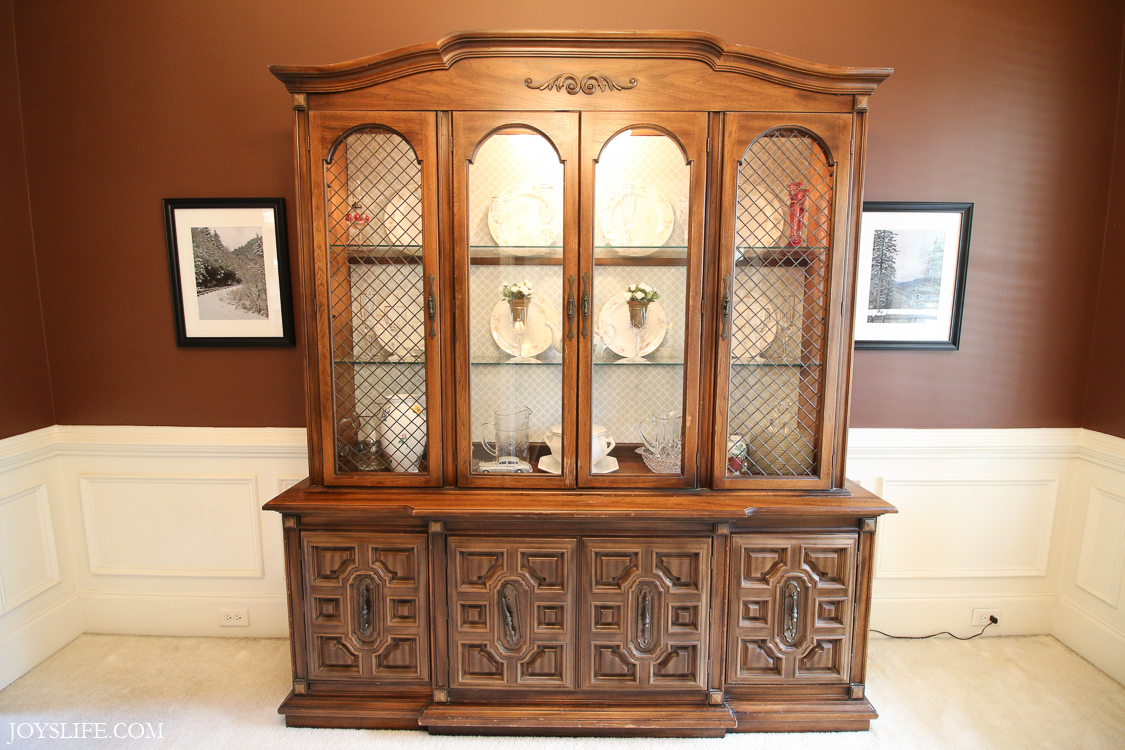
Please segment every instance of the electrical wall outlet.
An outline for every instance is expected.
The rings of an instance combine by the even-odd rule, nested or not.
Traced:
[[[248,609],[221,609],[219,612],[219,627],[249,627],[248,613]]]
[[[971,625],[975,627],[984,627],[990,623],[990,616],[995,616],[999,624],[1001,617],[1002,609],[973,609],[972,614]]]

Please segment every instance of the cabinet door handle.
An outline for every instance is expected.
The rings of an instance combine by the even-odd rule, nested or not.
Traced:
[[[642,650],[646,650],[651,646],[652,626],[651,620],[652,598],[652,593],[647,586],[640,590],[638,594],[638,645]]]
[[[431,339],[436,338],[436,330],[435,323],[437,311],[437,305],[436,300],[433,274],[428,274],[429,289],[427,299],[427,313],[430,324],[430,331],[429,335]]]
[[[728,332],[730,313],[730,287],[731,283],[730,274],[724,275],[724,288],[720,311],[722,327],[721,330],[721,339],[725,341],[728,337]]]
[[[788,646],[796,643],[798,637],[799,623],[799,607],[800,589],[795,581],[790,581],[784,586],[783,603],[783,638]]]
[[[589,273],[583,273],[582,296],[582,329],[581,334],[584,339],[588,336],[588,324],[590,309]]]
[[[574,336],[574,320],[576,313],[576,303],[574,290],[575,278],[572,274],[568,279],[569,285],[569,290],[567,300],[568,340],[573,340]]]
[[[374,634],[373,612],[374,608],[373,603],[374,586],[370,578],[363,578],[360,582],[357,589],[356,630],[361,639],[370,639]]]
[[[510,582],[502,585],[498,593],[498,608],[500,612],[500,617],[504,630],[505,640],[509,646],[514,647],[518,645],[520,639],[519,632],[519,621],[518,598],[515,586]]]

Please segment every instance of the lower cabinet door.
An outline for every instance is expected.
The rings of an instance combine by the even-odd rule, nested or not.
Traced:
[[[711,545],[710,538],[595,538],[582,540],[580,684],[582,688],[616,690],[635,688],[700,691],[706,689],[707,675]]]
[[[857,537],[851,534],[794,535],[780,534],[738,534],[732,536],[730,611],[726,683],[730,685],[773,683],[783,681],[841,683],[849,680],[854,608]]]
[[[576,539],[508,539],[497,537],[450,537],[448,562],[450,688],[521,689],[573,689],[576,630],[575,599]]]
[[[425,535],[395,534],[376,535],[309,532],[302,534],[308,669],[310,679],[365,679],[394,682],[430,680],[427,581],[427,539]]]

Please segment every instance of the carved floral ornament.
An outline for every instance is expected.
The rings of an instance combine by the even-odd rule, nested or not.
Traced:
[[[637,86],[637,79],[631,77],[626,84],[618,83],[607,77],[599,74],[592,74],[586,75],[581,78],[573,74],[563,73],[542,83],[534,83],[532,78],[527,78],[524,82],[526,87],[543,91],[564,91],[571,96],[580,93],[591,95],[597,92],[630,90]]]

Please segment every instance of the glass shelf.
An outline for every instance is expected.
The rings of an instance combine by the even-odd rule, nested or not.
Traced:
[[[800,368],[816,368],[822,365],[817,362],[779,362],[756,358],[731,358],[730,362],[731,366],[744,367],[777,367]]]
[[[471,265],[561,265],[563,249],[560,245],[522,247],[490,245],[471,245],[469,251]],[[631,247],[624,254],[616,246],[600,245],[595,247],[595,264],[610,266],[687,266],[687,246]]]
[[[351,243],[345,244],[331,244],[330,248],[334,251],[347,251],[347,262],[355,264],[421,264],[423,260],[423,249],[421,245],[378,245]]]
[[[393,357],[361,359],[340,359],[334,360],[334,364],[339,365],[359,365],[363,366],[380,365],[409,365],[418,366],[425,365],[424,355],[419,355],[419,358],[397,358]]]
[[[813,261],[821,258],[827,249],[825,246],[784,247],[780,246],[744,246],[740,245],[735,247],[737,257],[735,265],[740,266],[773,267],[788,267],[807,266]]]
[[[663,352],[657,351],[643,357],[647,361],[643,363],[624,362],[623,358],[606,349],[603,353],[594,356],[592,364],[596,366],[608,366],[612,365],[637,367],[654,366],[683,366],[683,356],[681,352]],[[487,357],[475,356],[471,362],[472,365],[489,366],[503,365],[526,366],[543,365],[558,366],[562,364],[559,354],[552,350],[536,355],[537,362],[510,362],[512,355],[500,352],[496,353],[494,357]]]

